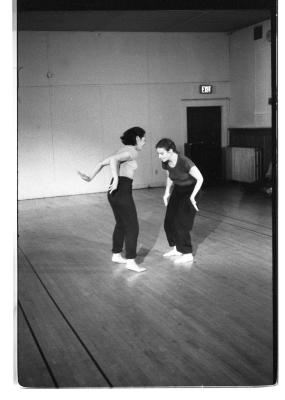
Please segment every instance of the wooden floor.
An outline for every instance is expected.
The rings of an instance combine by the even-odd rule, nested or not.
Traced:
[[[208,188],[202,193],[199,212],[195,221],[193,235],[195,262],[189,265],[174,265],[173,261],[164,259],[161,254],[168,249],[163,227],[164,207],[162,201],[163,188],[135,190],[134,194],[140,225],[138,262],[147,268],[146,272],[138,274],[110,262],[111,237],[114,221],[105,193],[23,201],[19,201],[18,213],[19,232],[18,273],[18,382],[25,387],[144,387],[185,386],[254,386],[273,384],[273,338],[271,201],[259,193],[245,193],[236,184],[228,187]]]

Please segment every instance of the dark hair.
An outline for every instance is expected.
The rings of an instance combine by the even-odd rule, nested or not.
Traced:
[[[178,153],[175,143],[170,139],[166,138],[164,138],[160,140],[159,141],[156,145],[156,149],[159,148],[163,148],[168,151],[171,149],[174,151],[172,152]]]
[[[121,137],[120,137],[123,144],[126,145],[136,145],[136,138],[137,136],[141,138],[144,137],[145,133],[145,130],[139,127],[132,127],[125,131]]]

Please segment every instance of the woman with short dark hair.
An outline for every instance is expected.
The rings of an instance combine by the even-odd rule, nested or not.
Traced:
[[[166,170],[167,176],[165,192],[163,198],[164,203],[167,208],[164,223],[164,227],[168,242],[172,249],[163,255],[166,257],[179,256],[174,262],[193,262],[191,237],[190,232],[193,226],[195,215],[198,210],[196,202],[196,196],[202,186],[203,178],[201,173],[192,160],[178,153],[175,143],[171,139],[165,138],[159,141],[156,145],[156,150],[159,158],[162,162],[162,168]]]
[[[101,169],[107,165],[110,166],[112,177],[108,191],[108,200],[112,208],[116,222],[115,228],[113,234],[112,261],[118,263],[125,263],[127,269],[137,272],[144,272],[146,269],[137,265],[135,261],[136,253],[137,241],[139,229],[137,214],[135,204],[132,195],[132,184],[135,171],[137,168],[137,162],[136,160],[139,150],[140,152],[145,144],[145,130],[139,127],[132,127],[123,133],[121,140],[124,146],[115,153],[97,164],[92,175],[88,176],[78,171],[81,178],[86,181],[89,182],[96,176]],[[126,258],[122,257],[121,253],[123,248],[125,242]]]

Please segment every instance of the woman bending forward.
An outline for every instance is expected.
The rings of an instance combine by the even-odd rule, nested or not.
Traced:
[[[155,147],[159,158],[162,162],[162,168],[166,170],[167,176],[165,193],[163,197],[164,203],[167,208],[164,223],[164,228],[169,245],[173,248],[163,255],[166,257],[178,256],[174,263],[189,262],[193,261],[191,237],[189,232],[192,231],[195,215],[198,210],[195,198],[201,187],[203,182],[203,178],[199,170],[189,158],[178,154],[175,144],[172,140],[166,138],[160,140]],[[173,185],[173,189],[170,194],[170,191]]]

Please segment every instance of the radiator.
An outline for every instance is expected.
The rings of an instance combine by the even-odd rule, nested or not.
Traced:
[[[226,175],[227,179],[240,182],[253,183],[261,180],[261,148],[245,147],[226,147]]]

